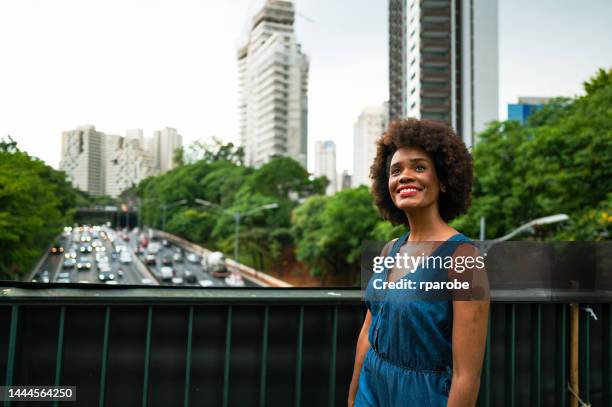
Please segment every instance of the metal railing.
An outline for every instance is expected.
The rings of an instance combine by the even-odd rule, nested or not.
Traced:
[[[77,385],[77,405],[90,406],[345,406],[353,365],[356,340],[365,312],[359,289],[306,288],[198,289],[174,287],[137,288],[106,287],[50,288],[48,284],[14,285],[0,289],[0,383],[7,385]],[[494,292],[478,406],[568,406],[570,299],[557,300],[525,294],[520,296]],[[612,298],[603,294],[580,311],[580,398],[594,406],[610,406],[612,401]],[[593,319],[587,307],[598,317]]]

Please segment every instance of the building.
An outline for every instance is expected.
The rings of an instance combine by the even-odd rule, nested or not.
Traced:
[[[350,189],[351,187],[351,176],[346,169],[341,174],[339,174],[340,184],[340,190]]]
[[[483,130],[487,123],[498,118],[498,19],[497,0],[473,0],[464,2],[453,0],[389,0],[389,56],[390,120],[405,115],[409,117],[423,118],[441,121],[451,126],[469,147],[473,145],[475,133]]]
[[[538,110],[542,109],[547,102],[548,104],[549,98],[539,97],[518,97],[518,104],[508,104],[508,120],[515,120],[519,122],[524,125],[527,123],[527,118]]]
[[[386,103],[381,106],[372,106],[364,108],[354,125],[353,156],[353,168],[352,183],[353,187],[364,185],[370,186],[369,170],[376,155],[376,147],[375,142],[384,132],[387,126],[388,114],[388,106]]]
[[[123,191],[139,183],[140,181],[149,176],[157,175],[160,171],[152,164],[152,159],[148,153],[144,148],[143,142],[142,129],[139,134],[134,134],[132,130],[128,130],[125,137],[117,137],[119,136],[108,137],[107,147],[106,176],[106,185],[105,190],[106,194],[115,197],[119,196]]]
[[[61,158],[59,168],[67,174],[73,186],[94,196],[104,195],[105,189],[105,134],[97,131],[93,125],[78,126],[75,130],[65,131],[62,133]]]
[[[252,20],[247,44],[238,50],[240,139],[245,151],[245,164],[258,167],[270,160],[275,155],[289,156],[306,168],[307,164],[307,96],[309,61],[297,41],[293,27],[295,14],[292,1],[268,0]]]
[[[326,190],[326,195],[332,195],[338,191],[336,163],[336,144],[332,141],[317,141],[315,147],[315,176],[324,176],[329,180],[329,184]]]
[[[388,48],[389,56],[389,121],[394,120],[406,116],[406,107],[407,103],[406,92],[407,88],[406,83],[406,67],[407,63],[406,52],[406,44],[407,36],[406,21],[407,2],[404,0],[389,0],[388,5],[388,14],[389,44]]]
[[[182,147],[182,137],[175,128],[165,127],[164,129],[153,132],[153,137],[147,144],[147,149],[152,159],[153,166],[161,173],[163,173],[175,167],[174,158],[175,150]]]
[[[62,154],[59,169],[65,171],[74,186],[94,196],[109,195],[113,197],[119,196],[124,190],[137,184],[143,179],[160,173],[160,168],[154,162],[153,158],[145,147],[145,138],[141,129],[127,130],[125,138],[118,135],[111,135],[98,131],[91,125],[86,125],[62,133]],[[181,144],[181,140],[174,129],[167,128],[156,133],[152,139],[147,140],[149,146],[160,146],[156,151],[156,156],[162,165],[167,165],[169,155],[164,149],[173,147]]]

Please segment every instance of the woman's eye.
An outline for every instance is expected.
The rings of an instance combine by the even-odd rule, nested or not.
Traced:
[[[417,165],[415,169],[416,169],[417,172],[421,172],[425,171],[425,167],[421,165]]]
[[[395,175],[399,173],[399,169],[397,168],[395,168],[391,170],[391,174]]]

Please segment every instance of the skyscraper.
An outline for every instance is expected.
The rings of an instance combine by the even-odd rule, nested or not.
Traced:
[[[475,133],[484,129],[487,122],[498,119],[498,91],[497,0],[389,0],[389,51],[390,115],[391,119],[401,117],[400,111],[410,117],[424,118],[442,121],[454,128],[468,146],[473,145]],[[405,93],[397,91],[399,86]]]
[[[161,173],[165,172],[175,167],[174,158],[175,149],[182,147],[182,137],[175,128],[165,127],[163,130],[154,131],[152,140],[148,144],[148,148],[153,160],[153,164],[159,171]]]
[[[384,132],[387,126],[388,116],[388,106],[386,103],[381,106],[373,106],[365,107],[354,125],[353,160],[353,167],[352,184],[354,188],[363,185],[370,186],[369,170],[376,154],[376,149],[375,142]]]
[[[307,162],[307,95],[309,62],[307,57],[301,50],[301,45],[297,42],[293,26],[295,13],[293,3],[285,0],[268,0],[252,20],[248,43],[238,50],[240,136],[241,142],[245,150],[245,163],[250,166],[260,166],[276,155],[288,156],[299,162],[306,168]]]
[[[324,176],[330,181],[326,190],[326,195],[332,195],[338,191],[337,181],[336,158],[336,144],[332,141],[317,141],[315,148],[315,176]]]
[[[62,134],[62,150],[59,168],[67,173],[68,177],[74,186],[94,196],[104,195],[105,191],[105,149],[106,135],[96,130],[93,125],[78,126],[76,130],[64,131]]]

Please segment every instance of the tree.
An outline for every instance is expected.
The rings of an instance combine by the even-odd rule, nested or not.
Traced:
[[[537,237],[545,239],[596,240],[609,239],[610,218],[611,208],[608,194],[612,189],[612,85],[610,73],[600,70],[597,76],[585,84],[586,95],[573,100],[559,100],[535,114],[525,127],[515,122],[494,123],[486,131],[479,135],[480,141],[473,149],[476,175],[472,207],[466,215],[456,220],[452,225],[473,236],[478,236],[478,219],[484,215],[487,220],[487,234],[489,238],[501,236],[524,222],[540,217],[564,212],[570,216],[570,222],[546,227]]]
[[[359,274],[359,264],[364,241],[372,238],[372,232],[379,220],[379,216],[373,204],[373,199],[367,187],[362,186],[355,189],[346,189],[330,197],[321,196],[309,198],[293,212],[292,230],[296,244],[296,250],[297,258],[310,266],[311,274],[320,276],[335,275],[343,275],[347,281],[356,282]]]

